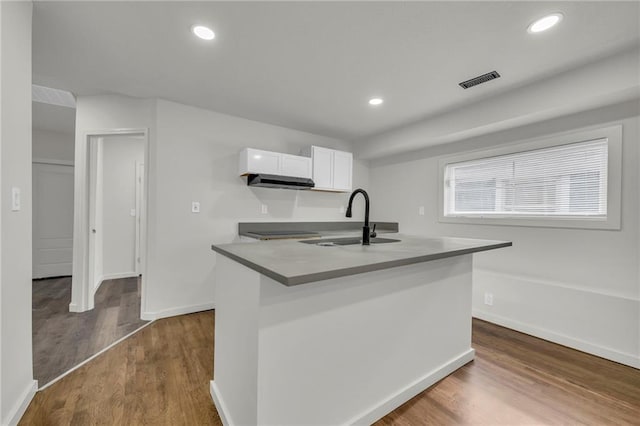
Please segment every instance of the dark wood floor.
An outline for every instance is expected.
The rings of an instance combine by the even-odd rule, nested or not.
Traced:
[[[482,321],[473,319],[473,346],[476,350],[476,357],[474,361],[412,399],[379,421],[375,425],[451,425],[472,424],[497,425],[640,425],[640,370],[612,362]]]
[[[107,280],[102,283],[95,297],[95,310],[81,313],[71,313],[68,308],[71,298],[71,277],[59,278],[33,281],[33,291],[32,304],[34,377],[42,386],[148,322],[140,320],[140,286],[138,278]]]
[[[579,352],[478,320],[473,321],[473,345],[478,352],[475,360],[414,398],[378,422],[377,425],[512,425],[551,424],[638,425],[640,420],[640,371]],[[20,424],[25,425],[145,424],[160,425],[221,425],[209,395],[209,381],[212,376],[214,315],[211,311],[157,321],[36,395]]]
[[[209,394],[209,383],[213,373],[213,315],[211,311],[158,320],[37,394],[22,419],[20,425],[193,425],[221,425]]]

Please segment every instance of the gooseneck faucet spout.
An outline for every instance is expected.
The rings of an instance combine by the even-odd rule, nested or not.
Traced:
[[[370,245],[370,240],[369,217],[369,212],[370,204],[368,195],[366,191],[362,189],[358,188],[351,195],[349,199],[348,206],[346,212],[346,217],[352,217],[352,205],[354,197],[359,193],[363,195],[365,199],[365,214],[363,230],[362,245]]]

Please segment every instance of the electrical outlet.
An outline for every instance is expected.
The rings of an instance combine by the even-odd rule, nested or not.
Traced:
[[[425,207],[423,206],[419,206],[418,213],[420,216],[424,216],[425,214]]]
[[[342,214],[344,214],[346,211],[344,206],[340,206],[339,211]]]
[[[261,204],[261,213],[264,214],[268,214],[268,206],[265,204]]]
[[[492,306],[493,304],[493,294],[491,293],[485,293],[484,296],[484,303],[487,305]]]
[[[194,213],[200,213],[200,203],[195,201],[193,203],[192,201],[192,205],[191,212]]]

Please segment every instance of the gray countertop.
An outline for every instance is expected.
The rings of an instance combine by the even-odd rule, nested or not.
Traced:
[[[329,234],[341,234],[349,232],[362,232],[363,222],[351,221],[336,221],[332,222],[256,222],[238,223],[238,235],[262,240],[279,239],[317,237]],[[373,230],[375,224],[377,233],[399,232],[398,222],[384,222],[371,220],[370,225]],[[283,231],[285,235],[286,233],[298,232],[298,236],[277,235]],[[267,235],[275,232],[275,235]]]
[[[345,276],[467,254],[511,246],[512,242],[448,237],[423,238],[399,234],[385,234],[385,237],[400,239],[402,241],[386,244],[335,246],[328,247],[301,243],[296,240],[275,240],[252,243],[213,244],[211,249],[287,286],[291,286]]]

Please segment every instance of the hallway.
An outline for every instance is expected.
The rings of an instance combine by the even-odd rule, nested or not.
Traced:
[[[81,313],[71,313],[68,308],[71,298],[71,277],[33,280],[33,296],[32,301],[34,378],[38,381],[40,389],[49,382],[123,337],[149,322],[140,320],[140,279],[136,277],[103,281],[96,294],[94,310]]]

